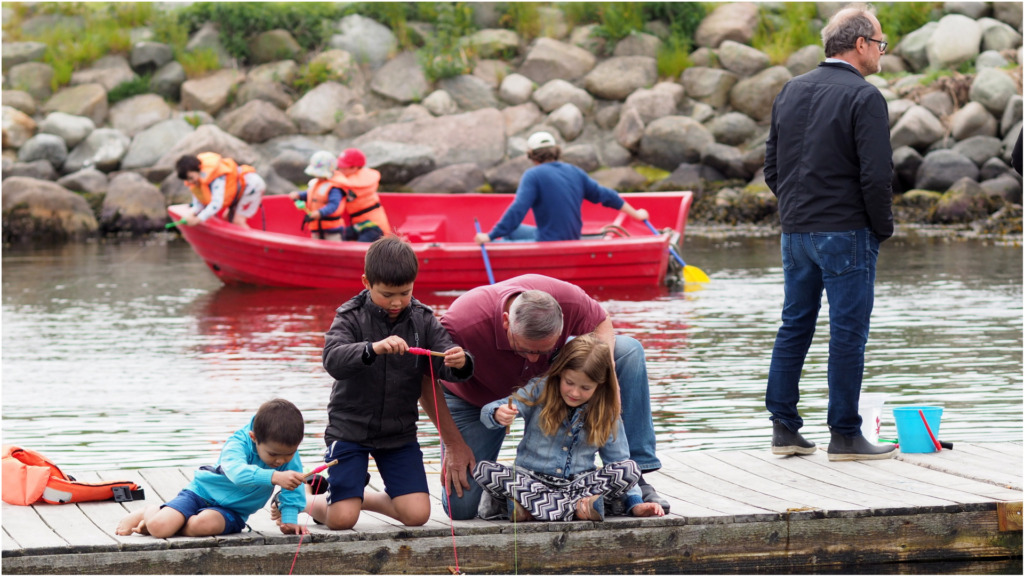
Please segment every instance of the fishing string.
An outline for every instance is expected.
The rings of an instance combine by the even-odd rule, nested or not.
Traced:
[[[310,514],[308,514],[302,531],[307,534],[299,533],[299,540],[296,552],[293,558],[288,574],[292,575],[305,535],[308,534],[308,525],[316,498],[319,485],[323,478],[321,475],[317,474],[313,486],[313,492],[312,496],[313,500],[310,504]],[[310,534],[311,540],[313,536]]]
[[[513,470],[511,492],[513,501],[512,514],[513,519],[514,547],[514,573],[518,576],[518,535],[517,524],[518,516],[516,508],[516,504],[515,492],[517,475],[516,468],[516,461],[513,457],[512,472]],[[511,424],[507,427],[506,436],[511,437]],[[510,408],[512,404],[512,398],[510,395],[508,401]],[[513,419],[514,422],[514,414]]]
[[[438,413],[437,389],[432,360],[429,356],[433,355],[431,351],[412,348],[409,351],[415,354],[427,355],[427,360],[431,376],[431,385],[435,411],[435,415]],[[457,548],[453,521],[449,513],[450,526],[455,564],[454,570],[453,574],[462,574],[459,564]],[[441,478],[442,484],[442,490],[446,490],[446,470],[445,465],[446,455],[443,455],[441,460],[442,474]],[[443,444],[440,426],[437,427],[439,441]]]

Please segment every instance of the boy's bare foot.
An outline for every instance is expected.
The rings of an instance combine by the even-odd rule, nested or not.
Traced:
[[[119,523],[114,533],[123,536],[128,536],[134,533],[142,534],[146,534],[144,516],[145,509],[140,509],[124,517]]]
[[[653,502],[648,503],[647,502],[634,506],[631,511],[631,514],[636,517],[641,517],[664,516],[665,513],[661,505]]]

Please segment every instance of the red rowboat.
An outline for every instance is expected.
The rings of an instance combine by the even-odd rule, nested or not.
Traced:
[[[488,243],[487,251],[496,282],[526,273],[539,273],[589,287],[658,286],[671,282],[669,244],[681,243],[692,198],[691,192],[631,193],[625,196],[633,207],[648,209],[652,225],[666,232],[655,237],[643,224],[617,211],[587,202],[583,202],[584,239],[576,241]],[[284,195],[263,197],[262,209],[248,221],[249,230],[214,217],[201,225],[177,227],[191,246],[225,284],[251,284],[263,286],[360,290],[365,251],[370,244],[354,242],[328,242],[312,238],[302,227],[303,213]],[[394,232],[410,240],[421,264],[415,288],[425,290],[467,289],[489,283],[480,246],[473,241],[475,217],[484,230],[489,230],[512,201],[511,195],[383,193],[379,194]],[[188,205],[175,205],[167,208],[173,222],[182,218]],[[532,211],[524,222],[533,225]]]

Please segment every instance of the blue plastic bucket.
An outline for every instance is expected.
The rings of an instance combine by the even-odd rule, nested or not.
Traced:
[[[900,453],[924,453],[935,452],[936,448],[930,437],[919,412],[923,412],[924,416],[933,435],[938,441],[940,422],[943,408],[935,406],[909,406],[893,408],[893,414],[896,426]]]

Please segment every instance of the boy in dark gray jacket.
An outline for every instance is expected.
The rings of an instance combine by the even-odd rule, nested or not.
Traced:
[[[325,433],[327,462],[337,459],[339,463],[328,470],[329,488],[327,500],[314,498],[308,510],[312,517],[332,529],[347,529],[354,526],[362,509],[387,515],[409,526],[423,525],[429,517],[430,505],[422,454],[416,437],[417,401],[433,402],[431,371],[436,379],[464,381],[473,375],[472,357],[455,344],[430,309],[411,297],[419,262],[410,245],[395,236],[386,236],[373,243],[367,251],[362,282],[366,289],[340,307],[327,335],[322,357],[325,369],[335,379],[329,404],[329,423]],[[363,491],[369,456],[373,456],[385,484],[385,493]],[[410,346],[443,353],[443,357],[409,354]]]

